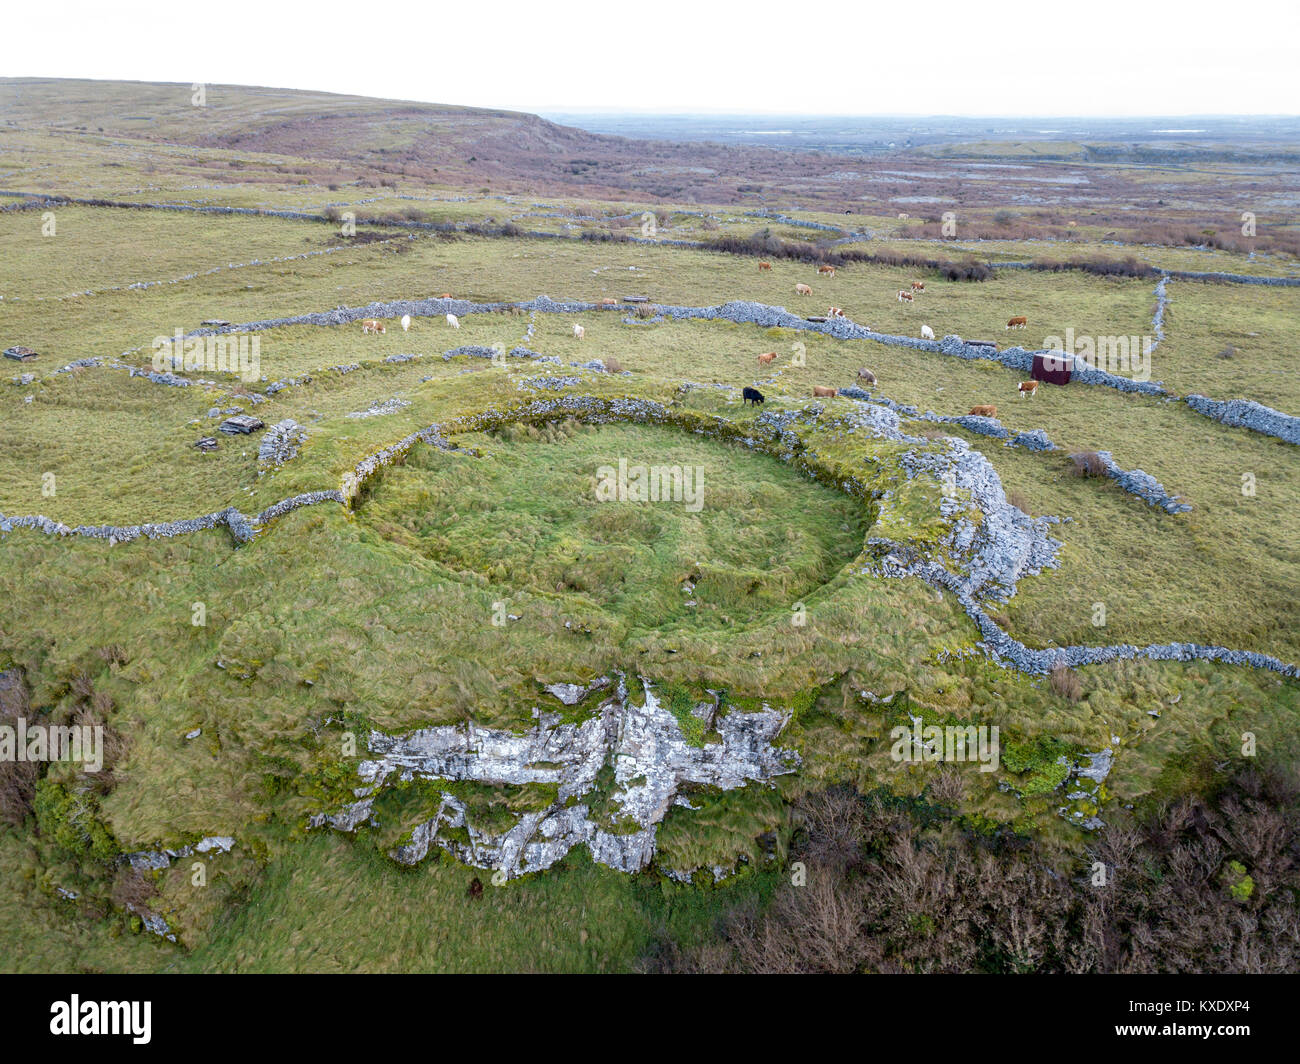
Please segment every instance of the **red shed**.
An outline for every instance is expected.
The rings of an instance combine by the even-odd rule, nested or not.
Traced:
[[[1035,353],[1031,372],[1032,379],[1058,385],[1065,385],[1070,382],[1074,366],[1074,356],[1057,352]]]

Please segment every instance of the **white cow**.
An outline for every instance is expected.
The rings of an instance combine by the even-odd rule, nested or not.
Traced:
[[[411,323],[411,319],[409,314],[401,316],[401,326],[404,332],[408,331]]]
[[[921,329],[921,337],[930,340],[935,340],[935,335],[931,327],[927,325],[923,325]]]
[[[575,338],[582,339],[585,334],[585,330],[583,326],[579,324],[573,324],[573,334]]]
[[[460,329],[460,324],[458,319],[454,314],[448,313],[446,316],[447,323],[454,329]]]

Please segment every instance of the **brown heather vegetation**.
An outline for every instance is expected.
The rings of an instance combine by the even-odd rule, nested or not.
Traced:
[[[11,760],[0,760],[0,822],[20,828],[32,810],[32,802],[40,767],[34,762]],[[27,690],[18,671],[0,672],[0,726],[16,727],[19,718],[28,716],[30,704]]]
[[[1050,688],[1055,694],[1072,702],[1078,702],[1082,696],[1082,684],[1077,672],[1063,663],[1058,663],[1050,670],[1048,678]]]
[[[1106,464],[1099,454],[1093,451],[1071,453],[1070,458],[1073,465],[1073,473],[1080,477],[1097,477],[1104,476],[1106,472]]]
[[[1300,801],[1294,773],[1249,770],[1233,775],[1207,797],[1187,797],[1153,808],[1128,824],[1111,824],[1100,830],[1091,854],[1074,864],[1017,835],[973,833],[955,812],[961,799],[960,776],[942,772],[920,800],[836,788],[807,795],[796,807],[801,821],[789,858],[807,866],[807,884],[799,888],[784,880],[765,910],[739,909],[726,916],[717,942],[687,949],[662,938],[642,966],[651,971],[778,973],[1280,973],[1294,971],[1300,960]],[[1094,861],[1105,865],[1105,885],[1099,885]]]
[[[937,270],[949,281],[984,281],[993,275],[993,270],[986,264],[974,261],[957,262],[885,251],[874,253],[852,248],[841,250],[831,249],[804,242],[786,241],[764,229],[748,237],[725,233],[706,242],[710,249],[730,254],[840,266],[855,263]]]

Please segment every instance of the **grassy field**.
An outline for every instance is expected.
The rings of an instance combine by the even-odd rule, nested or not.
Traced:
[[[1027,578],[991,615],[1029,646],[1204,641],[1300,660],[1300,459],[1291,445],[1195,415],[1185,404],[1078,385],[1017,400],[1017,375],[997,365],[877,343],[715,321],[649,321],[618,311],[464,314],[456,331],[440,315],[368,336],[357,326],[282,326],[259,331],[259,379],[192,371],[190,388],[156,385],[113,366],[53,371],[85,356],[150,366],[154,339],[214,318],[243,323],[446,292],[477,301],[640,296],[694,307],[748,299],[822,315],[832,303],[881,333],[959,335],[1038,347],[1048,335],[1150,334],[1155,280],[1005,270],[982,282],[953,282],[925,269],[850,264],[828,279],[808,264],[654,245],[419,233],[371,243],[345,240],[334,223],[64,206],[47,238],[39,211],[0,212],[0,345],[29,344],[41,357],[0,374],[0,514],[43,514],[67,524],[174,520],[235,506],[249,515],[296,493],[336,489],[357,463],[428,425],[448,426],[456,451],[419,444],[369,482],[352,508],[331,501],[283,515],[240,548],[225,529],[121,545],[16,530],[0,536],[0,670],[15,669],[43,720],[101,720],[121,746],[103,779],[51,764],[32,810],[0,825],[1,953],[12,970],[323,971],[629,971],[665,941],[706,942],[724,913],[769,897],[793,832],[792,801],[836,782],[919,800],[934,783],[934,766],[894,761],[888,731],[909,721],[997,725],[1022,756],[995,775],[964,765],[963,831],[1037,836],[1076,855],[1091,842],[1062,812],[1123,823],[1129,809],[1208,785],[1207,765],[1237,763],[1245,731],[1271,759],[1295,759],[1300,685],[1265,672],[1205,664],[1121,662],[1077,670],[1077,692],[991,664],[960,605],[918,580],[882,580],[863,571],[876,532],[928,547],[943,524],[940,496],[901,468],[907,450],[941,451],[945,432],[984,452],[1016,506],[1058,518],[1059,566]],[[307,817],[349,801],[360,754],[339,754],[340,730],[400,732],[435,725],[529,728],[547,685],[617,672],[687,703],[715,691],[731,709],[775,705],[791,717],[779,740],[803,761],[774,785],[694,793],[661,824],[656,861],[644,875],[615,874],[576,849],[557,868],[467,897],[472,870],[443,855],[406,870],[385,857],[423,798],[386,797],[388,822],[352,838],[307,828]],[[0,187],[125,199],[322,210],[331,205],[452,222],[492,220],[571,235],[586,227],[638,235],[641,210],[663,211],[658,238],[695,240],[767,230],[790,242],[833,235],[747,215],[750,206],[502,190],[404,177],[398,190],[335,175],[307,153],[174,144],[174,100],[160,94],[40,131],[27,122],[0,127]],[[1179,394],[1245,397],[1297,414],[1300,392],[1286,354],[1300,298],[1293,290],[1176,281],[1151,375]],[[867,205],[859,215],[801,211],[802,219],[875,230],[874,252],[1005,259],[1135,255],[1164,267],[1288,273],[1297,263],[1190,249],[1112,247],[1089,228],[1077,241],[984,241],[961,247],[908,238],[911,224]],[[849,387],[863,366],[879,378],[873,393],[949,417],[992,402],[1010,430],[1044,430],[1060,451],[1034,453],[952,426],[905,424],[931,440],[904,446],[845,430],[855,399],[812,399],[813,386]],[[211,858],[211,887],[194,890],[182,863],[144,885],[181,943],[141,933],[119,852],[233,835],[235,852]],[[704,470],[702,507],[596,502],[601,466],[629,463]],[[559,394],[654,400],[669,412],[664,425],[524,418],[522,405]],[[1193,508],[1172,516],[1101,478],[1076,477],[1069,453],[1093,449],[1151,474]],[[233,408],[305,427],[302,450],[279,469],[258,466],[259,435],[226,437],[215,426]],[[1082,798],[1062,794],[1056,759],[1107,749],[1117,756],[1104,786]],[[783,414],[814,477],[741,439]],[[455,346],[523,346],[561,363],[443,357]],[[664,870],[735,865],[750,862],[731,880],[673,884]],[[462,788],[489,819],[535,797]],[[210,117],[224,131],[250,119],[244,99]],[[375,143],[393,149],[415,134],[399,122]],[[927,285],[913,305],[895,299],[914,277]],[[150,134],[124,132],[130,114],[150,115]],[[745,385],[764,391],[762,409],[741,405]],[[576,366],[616,358],[625,374]],[[1009,315],[1029,317],[1025,333],[1005,332]],[[517,621],[493,624],[500,602]]]

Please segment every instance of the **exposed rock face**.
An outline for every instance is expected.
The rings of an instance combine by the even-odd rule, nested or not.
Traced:
[[[952,520],[952,531],[946,544],[950,561],[955,563],[955,590],[970,597],[1004,599],[1014,595],[1018,579],[1058,565],[1057,554],[1060,543],[1046,533],[1055,518],[1031,518],[1007,501],[1000,479],[989,460],[962,440],[949,438],[946,452],[914,451],[904,456],[902,464],[910,476],[925,475],[950,484],[956,491],[941,504],[944,515]],[[889,576],[908,568],[902,559],[887,555],[881,568]],[[972,506],[979,512],[979,521],[972,520],[968,513]]]
[[[384,416],[395,413],[404,407],[409,406],[411,402],[397,397],[393,397],[383,402],[376,400],[366,410],[347,413],[345,417],[352,419],[361,419],[380,416]]]
[[[1186,402],[1195,411],[1229,426],[1242,427],[1277,438],[1292,444],[1300,444],[1300,418],[1286,414],[1253,401],[1240,399],[1218,401],[1199,394],[1192,394],[1187,397]]]
[[[1140,469],[1127,471],[1118,466],[1109,451],[1096,452],[1106,466],[1106,474],[1113,479],[1128,492],[1137,496],[1151,505],[1160,507],[1170,513],[1178,513],[1190,511],[1192,507],[1177,496],[1168,494],[1160,483],[1151,475]]]
[[[633,703],[621,679],[617,690],[589,718],[577,723],[563,721],[560,715],[536,710],[537,725],[522,734],[470,726],[434,727],[395,737],[372,731],[368,748],[379,757],[361,763],[362,798],[338,813],[315,816],[311,823],[350,832],[367,819],[379,789],[412,779],[469,781],[498,784],[548,783],[558,785],[558,799],[547,809],[525,813],[503,833],[483,831],[467,818],[466,804],[445,791],[435,817],[412,828],[409,841],[392,852],[396,860],[413,865],[438,845],[466,863],[516,876],[548,868],[577,845],[586,845],[597,862],[630,873],[645,868],[654,855],[656,830],[686,783],[730,790],[796,770],[798,755],[772,746],[789,717],[768,707],[757,713],[732,712],[715,719],[720,741],[697,746],[688,744],[675,717],[662,707],[648,683],[643,706]],[[614,818],[597,815],[585,798],[597,789],[597,777],[607,765],[613,770]],[[576,685],[558,685],[571,696]],[[446,838],[445,829],[465,829]]]
[[[264,424],[261,420],[250,415],[239,414],[228,418],[218,426],[219,430],[227,434],[249,434],[263,428]]]
[[[260,443],[258,457],[259,465],[277,467],[296,456],[300,447],[307,439],[306,430],[293,419],[284,419],[272,426],[263,437]]]

